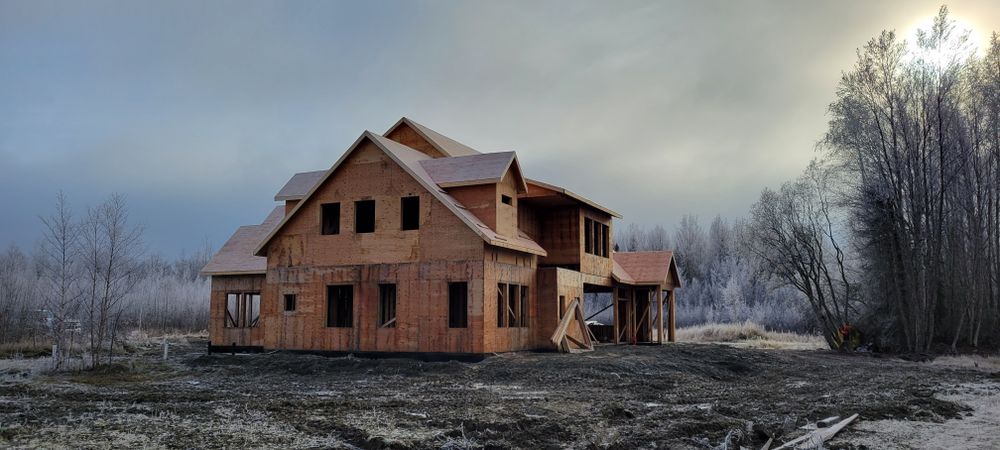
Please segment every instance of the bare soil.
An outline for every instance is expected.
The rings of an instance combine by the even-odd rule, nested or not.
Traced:
[[[176,344],[169,361],[160,361],[158,348],[150,347],[103,370],[30,376],[0,365],[0,447],[91,448],[257,448],[705,448],[726,443],[758,448],[772,435],[778,443],[803,433],[797,427],[826,416],[860,414],[859,424],[883,421],[947,424],[972,414],[972,407],[947,396],[973,383],[995,386],[1000,374],[865,355],[846,355],[827,351],[759,350],[708,344],[676,344],[660,346],[604,346],[586,354],[524,353],[498,355],[477,363],[430,363],[404,359],[333,358],[283,353],[235,356],[203,353],[205,342],[194,340]],[[862,426],[844,431],[831,445],[841,448],[863,448],[881,442]]]

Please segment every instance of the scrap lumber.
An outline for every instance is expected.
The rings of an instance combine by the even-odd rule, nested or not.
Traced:
[[[582,351],[589,351],[593,350],[593,342],[591,338],[589,330],[585,323],[582,308],[578,299],[574,299],[567,309],[550,340],[561,352],[568,353],[576,353]],[[574,318],[577,321],[583,338],[583,342],[568,335],[569,327]],[[575,344],[581,348],[574,348],[570,347],[570,342]]]
[[[781,450],[795,448],[803,448],[807,443],[811,448],[825,442],[856,419],[859,414],[855,414],[832,426],[825,428],[819,428],[814,431],[787,442],[773,450]]]
[[[834,416],[819,420],[816,423],[817,428],[827,428],[834,424],[840,420],[840,416]]]

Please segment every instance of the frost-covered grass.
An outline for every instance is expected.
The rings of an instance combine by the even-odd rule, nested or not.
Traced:
[[[989,356],[975,355],[960,355],[958,356],[945,356],[936,358],[930,363],[934,365],[957,367],[978,369],[991,372],[1000,371],[1000,356],[993,355]]]
[[[826,344],[822,336],[787,332],[768,331],[763,326],[747,321],[740,323],[712,323],[681,328],[677,330],[677,340],[681,342],[719,343],[735,345],[743,347],[783,349],[821,349],[826,348]]]

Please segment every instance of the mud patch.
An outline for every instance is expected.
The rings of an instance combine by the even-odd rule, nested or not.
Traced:
[[[884,420],[943,425],[972,412],[967,404],[949,397],[941,386],[959,386],[984,380],[986,373],[894,359],[849,356],[823,351],[756,350],[709,344],[676,344],[663,346],[604,346],[584,355],[529,353],[506,354],[477,363],[425,362],[402,359],[333,358],[282,353],[250,355],[204,355],[195,348],[175,347],[175,357],[164,363],[153,354],[127,360],[103,373],[71,374],[31,378],[9,377],[0,382],[0,442],[4,446],[41,447],[241,447],[245,446],[347,448],[702,448],[728,441],[731,445],[760,446],[770,436],[779,437],[814,419],[860,412],[863,423]],[[848,442],[862,434],[849,430],[841,438]]]

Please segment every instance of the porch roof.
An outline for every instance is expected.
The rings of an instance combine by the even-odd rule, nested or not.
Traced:
[[[648,252],[613,252],[612,257],[612,275],[615,280],[621,283],[636,285],[663,285],[673,288],[680,287],[681,283],[672,251],[652,251]]]

